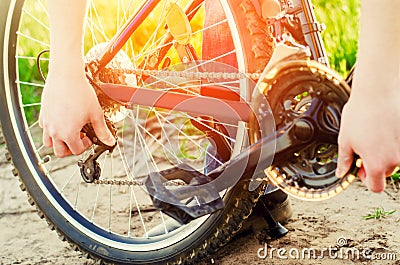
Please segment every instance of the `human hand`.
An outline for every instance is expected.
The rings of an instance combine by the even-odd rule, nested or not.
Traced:
[[[342,115],[341,127],[338,140],[339,146],[338,168],[336,173],[337,177],[343,177],[350,167],[353,159],[353,153],[358,154],[364,163],[359,173],[361,179],[372,192],[380,192],[384,190],[386,182],[386,176],[390,175],[400,162],[400,48],[400,40],[399,36],[400,30],[400,18],[397,11],[400,7],[400,1],[386,1],[362,0],[361,6],[360,33],[358,55],[351,95],[349,101],[344,108]]]
[[[39,120],[39,124],[43,129],[43,142],[45,146],[54,148],[54,152],[57,157],[64,157],[72,154],[77,155],[83,153],[92,143],[88,137],[82,135],[81,130],[85,124],[91,123],[96,134],[100,141],[111,146],[115,144],[115,139],[112,134],[108,129],[104,119],[104,115],[94,91],[84,74],[75,69],[70,74],[67,70],[60,73],[50,72],[46,81],[46,84],[42,94],[42,103]]]
[[[336,174],[339,177],[343,177],[345,173],[349,170],[352,162],[354,153],[359,155],[364,163],[359,173],[360,178],[371,191],[376,192],[380,192],[384,190],[386,183],[386,177],[389,176],[400,163],[400,91],[386,89],[384,93],[380,93],[380,86],[385,84],[381,80],[380,84],[373,82],[371,78],[362,77],[353,84],[354,92],[345,106],[342,114],[341,127],[338,140],[339,146],[338,168]],[[375,93],[370,93],[371,89],[357,89],[362,87],[367,88],[376,85],[374,89]],[[398,84],[394,87],[400,89],[400,85]],[[391,86],[396,83],[390,83]]]

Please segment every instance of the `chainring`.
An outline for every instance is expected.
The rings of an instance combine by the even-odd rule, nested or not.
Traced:
[[[336,178],[335,173],[337,165],[338,149],[337,140],[342,109],[350,94],[350,88],[340,75],[327,67],[314,61],[306,60],[281,61],[263,77],[263,81],[266,85],[263,93],[269,103],[275,119],[277,131],[282,129],[306,112],[316,99],[323,102],[322,110],[317,113],[316,118],[320,126],[330,130],[337,139],[327,141],[323,135],[316,135],[314,140],[305,148],[287,156],[289,158],[275,164],[266,170],[267,175],[271,182],[287,193],[302,200],[316,201],[328,199],[342,192],[355,178],[355,163],[352,169],[353,174],[348,174],[342,178]]]

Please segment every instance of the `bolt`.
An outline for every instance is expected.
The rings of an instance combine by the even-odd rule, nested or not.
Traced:
[[[300,120],[295,123],[295,125],[294,130],[296,138],[300,140],[301,141],[305,141],[310,140],[313,136],[314,131],[312,126],[308,121],[304,120]]]

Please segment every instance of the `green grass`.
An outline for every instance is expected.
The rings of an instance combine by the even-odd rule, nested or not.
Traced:
[[[395,172],[397,173],[394,173],[390,176],[394,183],[395,182],[400,182],[400,173],[399,172]]]
[[[316,7],[315,12],[317,17],[320,22],[325,24],[327,28],[322,34],[325,45],[332,68],[333,68],[341,74],[345,76],[354,64],[356,60],[356,55],[358,39],[358,25],[360,5],[360,0],[340,0],[336,1],[328,0],[315,0],[313,2]]]
[[[396,210],[386,211],[385,210],[383,207],[378,207],[380,208],[375,208],[368,214],[364,216],[363,217],[364,220],[375,219],[379,219],[389,217],[387,216],[391,215],[396,212]]]

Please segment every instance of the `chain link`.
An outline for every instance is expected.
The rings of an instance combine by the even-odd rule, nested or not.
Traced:
[[[206,72],[184,71],[157,70],[141,69],[124,69],[106,68],[105,70],[111,72],[116,75],[120,76],[126,74],[141,76],[146,76],[169,77],[177,77],[191,79],[207,79],[207,78],[211,79],[213,78],[217,79],[232,80],[248,78],[253,80],[257,80],[261,77],[261,73],[238,73],[216,72]]]
[[[107,185],[124,186],[144,186],[145,184],[144,182],[136,180],[126,180],[108,179],[98,179],[93,182],[93,184]],[[184,181],[170,181],[164,183],[164,186],[183,186],[186,184],[182,182]]]
[[[145,186],[145,183],[141,181],[135,180],[127,180],[107,179],[98,179],[93,182],[93,184],[103,185],[122,186]],[[163,182],[164,186],[173,186],[177,187],[180,186],[186,186],[187,184],[182,181],[169,181],[167,182]],[[261,178],[249,179],[248,181],[252,182],[256,181],[259,182],[268,181],[268,177],[263,177],[265,178]]]

